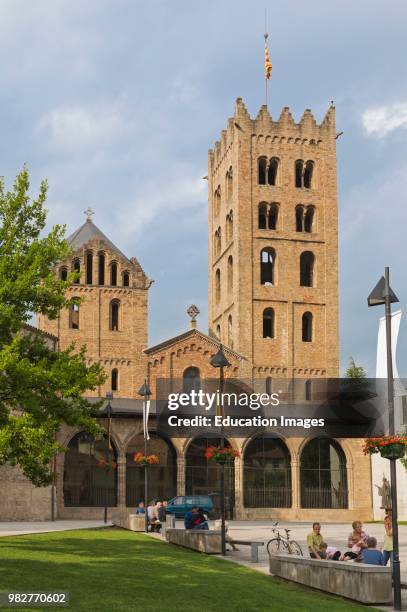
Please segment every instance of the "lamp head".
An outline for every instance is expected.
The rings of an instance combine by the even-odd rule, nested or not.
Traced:
[[[216,368],[227,367],[231,365],[224,353],[222,344],[221,343],[218,351],[215,355],[211,357],[210,362],[211,365]]]
[[[151,395],[151,391],[149,387],[146,378],[141,388],[139,389],[138,394],[143,397],[147,397]]]
[[[382,276],[370,294],[367,299],[369,307],[381,305],[385,305],[385,280],[384,276]],[[393,290],[389,286],[390,303],[396,303],[399,301]]]

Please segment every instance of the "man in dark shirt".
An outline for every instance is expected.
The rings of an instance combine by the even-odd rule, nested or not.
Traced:
[[[384,560],[383,553],[376,549],[377,543],[376,538],[372,537],[368,537],[367,542],[367,547],[362,551],[362,555],[363,563],[366,564],[379,565],[384,566]]]

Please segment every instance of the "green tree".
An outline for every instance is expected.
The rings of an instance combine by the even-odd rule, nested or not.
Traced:
[[[366,378],[367,376],[365,369],[361,366],[356,365],[356,364],[353,357],[350,357],[348,365],[348,367],[345,372],[345,378],[349,378],[358,379]]]
[[[86,391],[95,389],[106,380],[100,364],[87,365],[85,347],[78,348],[73,345],[61,352],[53,351],[41,333],[29,333],[25,326],[35,314],[41,313],[54,320],[61,309],[70,306],[65,292],[76,276],[72,273],[66,282],[59,280],[54,273],[55,265],[69,256],[70,248],[64,237],[65,227],[56,225],[47,235],[44,231],[47,213],[45,206],[48,183],[42,182],[36,200],[29,197],[29,174],[26,168],[16,177],[12,191],[5,191],[4,181],[0,178],[0,464],[19,465],[23,473],[38,487],[51,483],[50,462],[54,455],[64,449],[54,440],[60,425],[78,426],[98,436],[101,431],[95,419],[99,405],[92,404],[83,397]]]

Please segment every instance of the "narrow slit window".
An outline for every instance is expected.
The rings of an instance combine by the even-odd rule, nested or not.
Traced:
[[[273,308],[266,308],[263,312],[263,338],[272,339],[274,338],[275,328],[275,316]]]

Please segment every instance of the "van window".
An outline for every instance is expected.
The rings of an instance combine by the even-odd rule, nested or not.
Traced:
[[[173,502],[174,505],[182,505],[184,502],[184,498],[182,497],[176,497]]]

